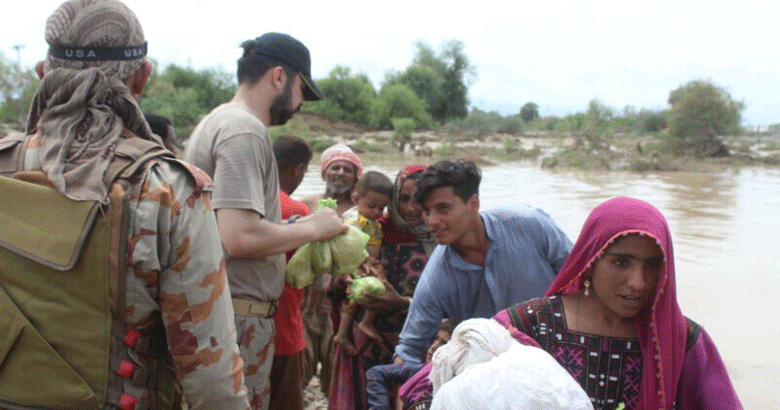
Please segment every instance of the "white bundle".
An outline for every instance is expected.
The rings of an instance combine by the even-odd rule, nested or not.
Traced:
[[[508,351],[484,363],[474,364],[442,386],[434,396],[430,410],[480,410],[485,409],[508,410],[544,409],[549,410],[593,410],[591,402],[581,387],[558,362],[543,350],[517,343]]]
[[[464,320],[454,329],[450,341],[435,352],[432,358],[432,368],[430,376],[434,394],[445,383],[465,370],[468,366],[479,363],[486,362],[502,353],[507,351],[511,346],[520,344],[511,335],[509,331],[495,320],[480,318]]]

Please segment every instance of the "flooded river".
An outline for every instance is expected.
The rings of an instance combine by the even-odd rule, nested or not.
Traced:
[[[780,311],[780,248],[776,241],[780,233],[780,170],[747,168],[719,173],[647,173],[543,170],[531,162],[497,166],[483,167],[483,181],[480,188],[481,207],[485,209],[500,205],[525,203],[545,209],[574,241],[586,217],[593,207],[613,196],[632,196],[646,201],[658,207],[670,224],[675,248],[678,297],[683,312],[706,328],[718,347],[745,408],[780,408],[780,356],[776,351],[780,336],[777,315]],[[325,191],[318,167],[313,162],[309,172],[293,198]],[[373,167],[394,178],[397,167]]]

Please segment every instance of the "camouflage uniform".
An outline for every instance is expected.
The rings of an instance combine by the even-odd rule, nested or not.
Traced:
[[[244,384],[243,365],[238,348],[226,272],[216,223],[208,192],[211,181],[201,170],[183,163],[165,160],[152,160],[143,165],[129,180],[132,199],[130,204],[125,318],[127,323],[142,337],[163,330],[171,356],[176,376],[180,382],[188,409],[234,409],[245,410],[249,408]],[[29,141],[25,157],[25,169],[38,169],[38,139],[34,138]],[[145,391],[125,379],[123,390],[135,397],[144,397]],[[135,366],[144,367],[149,361],[141,353],[130,351]]]

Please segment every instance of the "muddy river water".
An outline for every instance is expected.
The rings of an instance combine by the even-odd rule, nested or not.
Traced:
[[[545,209],[574,241],[585,219],[592,208],[612,196],[630,196],[644,200],[658,207],[670,224],[675,248],[678,300],[684,313],[705,327],[717,345],[745,408],[780,408],[780,355],[776,352],[780,344],[780,282],[780,169],[745,168],[717,173],[642,173],[597,171],[544,171],[532,162],[483,167],[483,181],[480,188],[481,208],[486,209],[500,205],[525,203]],[[325,191],[317,164],[313,162],[301,186],[294,194],[294,198]],[[394,178],[398,168],[389,165],[373,167]]]

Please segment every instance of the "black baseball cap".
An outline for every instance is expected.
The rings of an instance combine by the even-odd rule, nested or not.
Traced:
[[[297,71],[306,85],[303,91],[304,98],[308,101],[315,101],[324,99],[325,95],[317,86],[311,78],[311,67],[310,54],[308,49],[303,43],[289,35],[283,33],[269,32],[255,39],[253,50],[255,53],[283,63],[291,67]]]

